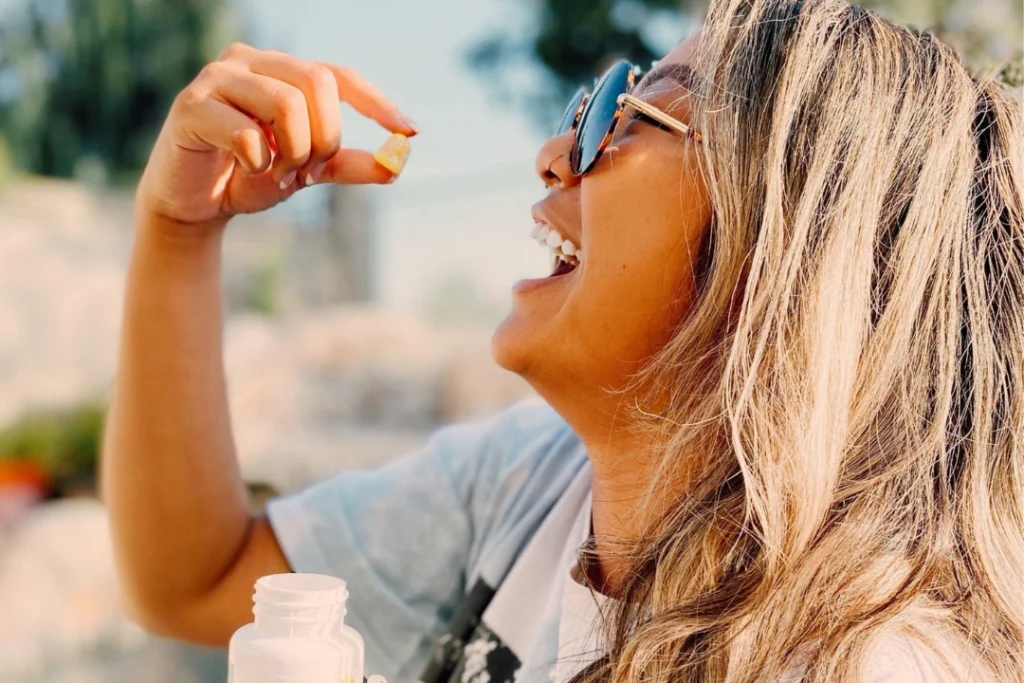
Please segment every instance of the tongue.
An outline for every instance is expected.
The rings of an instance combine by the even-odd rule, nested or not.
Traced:
[[[566,274],[574,270],[574,266],[569,264],[563,260],[559,259],[555,269],[551,276],[554,277]]]

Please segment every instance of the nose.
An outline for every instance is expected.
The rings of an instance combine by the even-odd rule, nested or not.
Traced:
[[[548,189],[557,188],[564,189],[577,185],[579,180],[570,170],[570,154],[574,140],[574,135],[571,131],[548,139],[538,152],[536,159],[536,171]]]

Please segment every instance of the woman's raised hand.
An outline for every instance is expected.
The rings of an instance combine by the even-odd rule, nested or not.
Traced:
[[[188,224],[222,223],[235,214],[258,212],[278,204],[300,188],[315,183],[388,183],[394,175],[375,161],[371,152],[341,147],[342,125],[339,101],[344,101],[391,132],[412,136],[418,130],[383,94],[351,69],[326,63],[309,61],[278,52],[260,50],[237,43],[226,49],[218,60],[211,63],[176,98],[149,159],[137,192],[137,208],[146,215]]]

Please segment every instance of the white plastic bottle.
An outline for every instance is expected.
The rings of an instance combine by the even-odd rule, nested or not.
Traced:
[[[255,621],[242,627],[232,636],[229,647],[229,683],[363,683],[364,654],[362,637],[353,629],[344,625],[345,603],[348,595],[344,581],[335,577],[313,574],[277,574],[263,577],[256,581],[253,610]]]

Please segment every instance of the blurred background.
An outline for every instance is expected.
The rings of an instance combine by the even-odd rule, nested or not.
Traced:
[[[696,0],[434,0],[430,2],[311,0],[0,0],[0,683],[224,682],[224,653],[149,637],[125,620],[119,606],[105,515],[97,499],[95,470],[105,407],[115,361],[123,281],[132,232],[131,191],[172,98],[201,68],[234,40],[352,66],[376,84],[421,125],[409,165],[397,185],[371,188],[308,188],[274,211],[238,219],[228,236],[224,284],[229,308],[225,349],[238,452],[257,509],[273,493],[293,491],[345,468],[374,466],[417,446],[441,424],[493,412],[531,393],[523,382],[493,366],[488,347],[491,330],[506,314],[514,281],[548,272],[548,256],[529,239],[531,206],[542,194],[532,159],[572,90],[591,79],[612,56],[627,56],[644,67],[696,28],[705,8]],[[891,18],[936,31],[966,55],[972,67],[1020,87],[1021,0],[874,0],[869,4]],[[387,134],[345,109],[345,144],[375,150]]]

